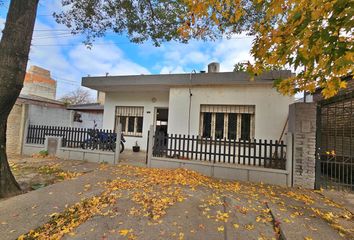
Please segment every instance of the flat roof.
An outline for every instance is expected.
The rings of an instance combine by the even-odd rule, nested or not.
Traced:
[[[70,105],[66,108],[69,110],[74,110],[91,111],[102,111],[104,110],[104,106],[99,103],[88,103],[86,104],[82,104]]]
[[[225,72],[186,74],[167,74],[145,75],[115,76],[108,76],[86,77],[82,77],[82,86],[105,92],[122,91],[128,91],[141,90],[145,91],[154,90],[167,90],[172,87],[193,86],[206,86],[229,85],[265,85],[273,84],[273,81],[277,79],[289,78],[292,74],[290,70],[281,70],[279,71],[269,71],[255,77],[252,82],[250,76],[247,72]]]

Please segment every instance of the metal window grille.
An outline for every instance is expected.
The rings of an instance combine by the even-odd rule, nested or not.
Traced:
[[[244,140],[254,139],[255,115],[255,105],[201,105],[200,109],[201,113],[200,122],[200,131],[201,135],[205,138],[232,139],[246,139]]]
[[[122,124],[122,131],[125,135],[130,136],[142,136],[143,123],[144,107],[130,106],[117,106],[116,109],[116,123],[119,122]]]

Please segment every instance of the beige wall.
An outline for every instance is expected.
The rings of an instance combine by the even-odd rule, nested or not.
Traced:
[[[16,103],[13,108],[8,118],[7,127],[7,144],[6,149],[8,154],[21,154],[21,150],[22,144],[21,146],[24,123],[23,108],[25,108],[25,105]]]

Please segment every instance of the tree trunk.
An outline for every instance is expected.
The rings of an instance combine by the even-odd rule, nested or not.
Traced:
[[[39,0],[11,0],[3,33],[0,44],[0,198],[6,197],[20,193],[21,190],[12,173],[9,166],[6,153],[6,136],[7,118],[18,97],[23,86],[31,43],[38,4]]]

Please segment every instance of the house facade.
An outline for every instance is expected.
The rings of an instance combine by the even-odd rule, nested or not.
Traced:
[[[137,144],[146,151],[149,127],[153,125],[156,132],[172,134],[198,135],[204,138],[235,139],[280,139],[287,122],[289,105],[294,102],[294,98],[281,95],[273,87],[273,80],[291,76],[291,71],[271,71],[258,76],[252,81],[248,73],[240,72],[217,72],[218,65],[214,63],[209,67],[208,73],[152,75],[120,76],[90,77],[83,78],[82,85],[105,93],[103,124],[104,129],[116,129],[118,123],[122,123],[122,130],[127,141],[126,145],[128,149]]]

